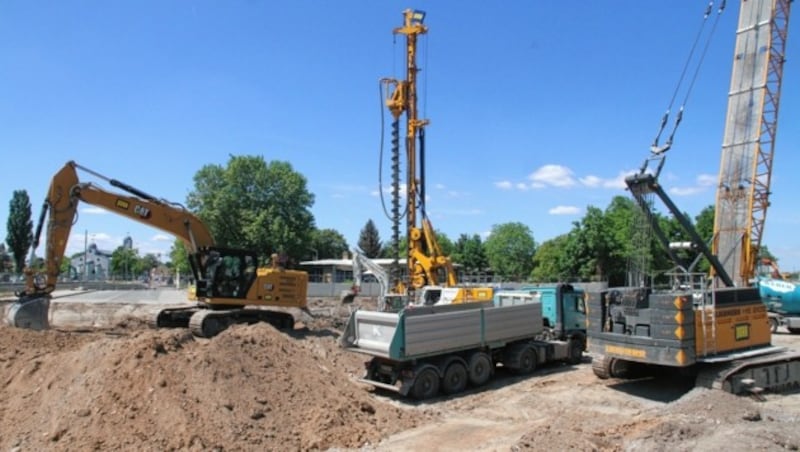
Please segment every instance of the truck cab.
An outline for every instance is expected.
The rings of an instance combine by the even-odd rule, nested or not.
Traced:
[[[560,337],[578,334],[585,336],[586,326],[586,309],[583,291],[568,284],[560,284],[556,285],[547,285],[525,286],[519,289],[497,291],[492,299],[495,306],[504,306],[537,302],[541,303],[544,326],[553,331]]]

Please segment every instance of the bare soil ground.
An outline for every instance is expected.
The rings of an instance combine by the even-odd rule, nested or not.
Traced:
[[[591,371],[589,358],[577,366],[553,365],[525,378],[507,375],[500,369],[490,385],[452,397],[442,397],[419,404],[358,383],[367,356],[343,352],[336,343],[349,309],[337,306],[334,300],[312,300],[313,319],[303,315],[294,332],[280,332],[267,325],[236,326],[211,339],[198,339],[179,329],[152,330],[135,313],[91,331],[71,331],[68,323],[43,333],[0,326],[0,450],[426,450],[736,450],[799,450],[800,394],[767,395],[763,401],[693,387],[691,382],[669,377],[636,381],[598,380]],[[773,343],[800,349],[800,336],[776,335]]]

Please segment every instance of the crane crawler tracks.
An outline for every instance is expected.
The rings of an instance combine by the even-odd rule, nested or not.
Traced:
[[[800,389],[800,351],[789,350],[756,357],[715,364],[706,364],[702,370],[698,373],[696,382],[697,386],[723,390],[735,394],[741,394],[750,393],[757,394],[764,391],[775,392],[781,392],[792,391]]]

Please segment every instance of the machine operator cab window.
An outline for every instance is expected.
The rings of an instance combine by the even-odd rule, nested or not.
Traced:
[[[206,280],[211,282],[209,291],[212,297],[231,298],[244,298],[256,274],[256,263],[253,256],[245,254],[222,254],[217,251],[210,251],[206,265]]]

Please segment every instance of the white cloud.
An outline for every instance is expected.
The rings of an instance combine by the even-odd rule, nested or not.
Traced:
[[[551,209],[547,212],[552,215],[575,215],[580,213],[580,209],[575,206],[557,206]]]
[[[528,178],[535,183],[537,183],[557,187],[571,187],[575,185],[576,181],[573,176],[573,171],[567,167],[559,165],[548,164],[541,167],[532,173]]]
[[[382,193],[385,195],[392,196],[392,188],[390,185],[382,187],[381,192],[377,190],[370,191],[370,195],[378,197]],[[402,182],[399,186],[400,198],[405,199],[407,191],[407,184]],[[427,200],[427,194],[426,197]]]
[[[717,185],[718,181],[717,175],[709,174],[701,174],[697,176],[696,182],[699,186],[706,187]]]
[[[579,179],[582,185],[591,188],[623,189],[626,187],[625,178],[636,172],[634,171],[627,171],[623,172],[620,172],[616,177],[607,179],[592,175],[587,176]]]
[[[495,182],[495,186],[501,189],[506,190],[517,189],[515,190],[526,191],[532,189],[541,189],[549,187],[564,188],[570,188],[578,185],[589,188],[626,189],[625,178],[636,172],[635,170],[621,171],[614,177],[610,178],[604,178],[594,175],[576,178],[573,171],[568,167],[560,165],[549,164],[541,167],[529,175],[530,183],[520,182],[514,182],[507,180]]]
[[[669,193],[670,193],[676,196],[689,196],[694,195],[703,191],[704,191],[704,188],[695,186],[690,187],[673,187],[669,189]]]
[[[92,214],[104,215],[109,213],[108,210],[104,209],[100,207],[84,207],[86,208],[81,208],[81,213]]]
[[[585,177],[579,179],[580,181],[583,185],[591,188],[598,187],[602,186],[604,180],[596,176],[590,175]]]
[[[175,239],[171,236],[163,234],[157,234],[151,238],[151,240],[156,242],[163,241],[171,242]]]
[[[446,186],[444,184],[438,183],[434,185],[434,188],[442,190],[446,188]]]
[[[698,194],[707,191],[708,188],[717,185],[718,181],[716,175],[710,174],[701,174],[696,177],[695,181],[696,185],[685,187],[671,187],[668,192],[676,196],[689,196]]]
[[[632,170],[625,172],[621,172],[614,178],[605,180],[603,184],[603,188],[624,189],[627,187],[625,180],[627,177],[636,173],[637,172]]]

